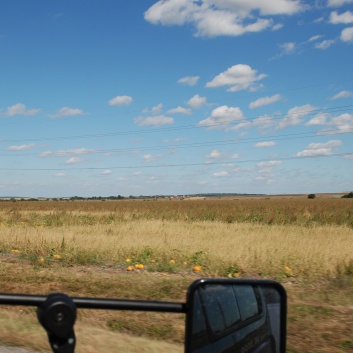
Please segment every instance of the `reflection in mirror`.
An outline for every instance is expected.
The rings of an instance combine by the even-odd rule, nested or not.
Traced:
[[[213,353],[229,352],[252,353],[285,353],[286,309],[286,296],[283,287],[277,283],[272,281],[236,280],[211,280],[204,279],[196,282],[189,289],[188,303],[189,307],[187,317],[185,353]]]

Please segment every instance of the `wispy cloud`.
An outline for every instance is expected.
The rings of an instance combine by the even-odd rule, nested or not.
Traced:
[[[81,162],[81,159],[77,157],[72,157],[68,159],[65,163],[66,164],[71,165],[76,164]]]
[[[322,35],[317,35],[310,37],[308,40],[308,42],[311,42],[319,40],[321,37],[322,39]]]
[[[48,115],[50,116],[48,117],[54,118],[58,118],[72,116],[80,116],[85,114],[83,110],[81,109],[74,108],[68,107],[61,107],[56,113]]]
[[[175,108],[173,108],[167,111],[168,114],[179,114],[190,115],[192,113],[191,109],[180,106],[179,106]]]
[[[276,145],[277,143],[273,141],[262,141],[264,142],[259,142],[254,145],[253,147],[257,148],[272,147]]]
[[[294,42],[286,42],[279,45],[280,49],[281,47],[282,53],[280,54],[284,55],[288,55],[293,54],[296,50],[296,43]]]
[[[259,108],[263,106],[272,104],[278,101],[282,98],[280,94],[276,94],[268,97],[263,97],[256,100],[250,103],[249,106],[252,109]]]
[[[143,161],[149,163],[147,162],[151,162],[155,161],[161,157],[160,155],[146,154],[143,157]]]
[[[221,172],[217,172],[212,175],[217,178],[220,177],[229,177],[230,175],[231,174],[227,171],[219,171]]]
[[[176,138],[171,140],[169,139],[164,139],[163,142],[166,143],[178,143],[186,140],[185,139],[184,137],[178,137]]]
[[[134,119],[134,123],[139,126],[152,126],[156,127],[164,125],[169,125],[174,124],[174,119],[170,117],[168,117],[164,115],[157,115],[159,116],[145,117],[141,117],[141,116]]]
[[[198,82],[200,78],[199,76],[188,76],[186,77],[180,78],[176,83],[183,84],[190,86],[195,86]]]
[[[23,145],[16,145],[10,146],[6,149],[9,151],[23,151],[32,149],[35,145],[36,144],[25,144]]]
[[[112,171],[108,169],[107,169],[103,171],[102,170],[101,174],[107,176],[107,175],[111,175],[112,173]]]
[[[321,49],[324,50],[330,48],[335,42],[335,40],[324,40],[318,43],[316,43],[314,47],[317,49]]]
[[[272,160],[268,161],[264,161],[256,163],[257,167],[262,168],[267,168],[277,166],[282,164],[282,161],[275,160]]]
[[[212,159],[219,159],[223,157],[222,153],[215,149],[216,150],[212,150],[206,157]]]
[[[353,98],[353,93],[352,91],[348,91],[342,90],[344,91],[341,91],[332,97],[331,100],[334,100],[344,98]]]
[[[333,7],[339,7],[353,2],[353,0],[329,0],[327,1],[328,5],[328,6]]]
[[[78,148],[80,149],[65,150],[61,150],[54,152],[50,151],[46,151],[39,154],[39,157],[43,158],[52,157],[70,157],[80,155],[85,155],[90,154],[99,153],[99,150],[88,149],[84,148]]]

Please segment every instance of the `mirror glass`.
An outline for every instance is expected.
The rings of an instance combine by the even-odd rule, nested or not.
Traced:
[[[285,353],[286,309],[286,296],[283,287],[277,283],[272,281],[234,280],[211,280],[199,280],[190,287],[188,295],[188,309],[186,327],[186,340],[185,353],[205,353],[237,352],[244,353]]]

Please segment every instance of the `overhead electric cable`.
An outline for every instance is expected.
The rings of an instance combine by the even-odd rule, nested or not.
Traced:
[[[122,131],[106,133],[91,134],[67,136],[51,137],[30,138],[24,139],[4,139],[0,140],[0,142],[5,143],[25,142],[46,141],[71,140],[93,138],[108,137],[128,135],[174,131],[186,130],[204,128],[214,129],[218,128],[227,127],[231,128],[232,125],[228,122],[217,124],[198,124],[158,128],[154,128],[139,130]],[[320,112],[320,113],[324,113],[342,111],[348,110],[342,108],[348,108],[353,109],[353,105],[348,105],[346,106],[342,106],[330,108],[313,110],[306,114],[305,115],[306,117],[315,115]],[[277,121],[287,117],[289,118],[298,115],[302,118],[304,117],[299,114],[304,114],[306,110],[302,111],[299,111],[292,114],[276,114],[263,117],[263,120],[273,120]],[[243,119],[232,121],[232,124],[236,124],[248,122],[251,123],[258,119],[259,117],[252,119]],[[334,109],[340,109],[338,110],[332,110]]]
[[[113,149],[79,151],[75,152],[75,150],[61,150],[57,152],[51,152],[46,156],[41,156],[41,153],[35,152],[30,152],[26,153],[20,152],[19,153],[15,151],[11,153],[0,153],[0,156],[16,157],[20,157],[37,155],[41,157],[64,157],[81,155],[115,153],[124,153],[139,150],[165,150],[172,149],[195,148],[213,146],[234,145],[258,142],[265,142],[269,140],[274,141],[290,140],[310,137],[313,136],[328,136],[349,134],[353,133],[353,129],[344,131],[340,130],[332,130],[307,132],[277,135],[269,135],[265,138],[263,137],[246,138],[227,140],[223,140],[199,142],[192,143],[164,145],[134,147]]]
[[[216,165],[234,164],[245,163],[254,163],[267,162],[275,160],[276,161],[297,160],[318,158],[341,157],[341,156],[346,157],[353,158],[353,152],[345,152],[343,153],[332,154],[326,155],[322,154],[307,156],[278,157],[278,158],[255,159],[243,160],[232,160],[228,162],[224,161],[220,162],[214,162],[192,163],[170,164],[148,165],[127,166],[99,167],[83,167],[61,168],[1,168],[0,166],[0,170],[15,171],[52,171],[75,170],[101,170],[124,169],[135,169],[156,168],[177,167],[198,166],[205,165],[203,166]]]

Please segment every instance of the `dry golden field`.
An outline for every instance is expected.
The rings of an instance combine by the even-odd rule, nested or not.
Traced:
[[[350,199],[323,198],[312,200],[301,198],[265,198],[243,199],[171,200],[73,201],[0,202],[0,258],[2,291],[47,294],[54,291],[62,291],[70,295],[184,301],[186,288],[196,277],[248,277],[277,279],[286,287],[289,297],[289,315],[288,352],[353,352],[352,326],[353,322],[353,203]],[[88,344],[78,347],[78,351],[112,352],[119,351],[117,344],[110,350],[107,342],[129,342],[130,347],[144,346],[144,350],[132,348],[131,352],[182,351],[183,329],[183,316],[172,314],[150,314],[141,316],[137,313],[88,313],[82,311],[77,330]],[[21,308],[2,308],[0,344],[21,344],[31,348],[31,337],[42,337],[33,317],[33,311]],[[39,348],[46,349],[46,338],[44,334],[42,339],[36,338]],[[14,328],[24,331],[19,341]]]

